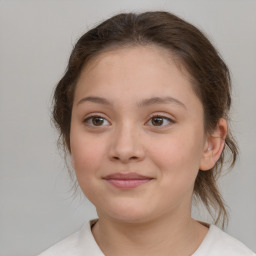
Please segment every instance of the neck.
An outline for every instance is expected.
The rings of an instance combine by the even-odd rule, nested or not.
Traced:
[[[95,225],[93,229],[93,234],[96,241],[105,255],[108,256],[115,256],[119,255],[126,256],[130,255],[137,256],[145,254],[146,256],[156,255],[166,256],[165,255],[185,256],[193,254],[199,246],[206,234],[208,229],[188,216],[179,216],[179,219],[168,216],[161,216],[161,218],[141,223],[126,223],[119,221],[115,221],[99,215],[99,220]]]

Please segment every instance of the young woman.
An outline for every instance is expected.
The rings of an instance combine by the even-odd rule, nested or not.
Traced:
[[[122,14],[112,17],[82,36],[73,49],[65,75],[58,84],[55,91],[53,116],[65,147],[70,154],[73,167],[79,184],[86,197],[96,206],[98,218],[83,226],[81,230],[45,251],[41,256],[80,256],[84,255],[97,256],[137,256],[141,255],[182,256],[250,256],[256,255],[240,242],[226,234],[214,225],[200,222],[191,217],[191,204],[193,196],[201,200],[215,218],[215,222],[224,224],[227,218],[225,207],[215,181],[221,170],[227,153],[233,165],[237,155],[237,149],[228,126],[228,112],[231,104],[229,71],[225,64],[209,41],[197,28],[172,14],[165,12],[148,12],[140,14]]]

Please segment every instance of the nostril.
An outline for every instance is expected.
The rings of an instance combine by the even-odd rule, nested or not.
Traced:
[[[136,160],[139,158],[136,156],[131,156],[133,157],[129,157],[128,156],[127,161],[132,160]],[[117,156],[113,156],[113,159],[116,160],[120,160],[123,158],[121,158]],[[125,159],[123,159],[123,160],[124,160]]]

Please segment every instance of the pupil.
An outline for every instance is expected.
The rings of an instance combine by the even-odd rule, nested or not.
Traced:
[[[93,120],[93,124],[97,126],[100,125],[104,124],[103,123],[103,119],[99,117],[94,117]]]
[[[152,123],[157,126],[159,126],[163,124],[163,118],[158,117],[154,117],[156,118],[153,118]]]

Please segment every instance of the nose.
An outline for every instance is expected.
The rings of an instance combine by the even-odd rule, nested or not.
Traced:
[[[128,124],[124,124],[120,127],[115,129],[115,131],[112,136],[111,139],[110,145],[109,156],[112,161],[119,161],[123,163],[128,163],[134,161],[134,162],[143,160],[145,156],[145,151],[142,142],[142,137],[137,129]]]

